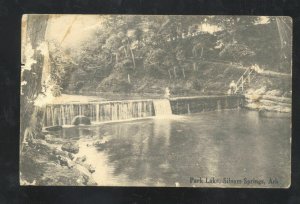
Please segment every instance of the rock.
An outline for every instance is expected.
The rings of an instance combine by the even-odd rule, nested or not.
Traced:
[[[61,166],[65,166],[69,168],[69,169],[74,167],[75,166],[74,162],[70,161],[67,157],[65,157],[58,155],[57,158]]]
[[[89,178],[89,180],[86,185],[91,186],[97,186],[97,183],[91,178]]]
[[[49,140],[53,138],[54,138],[54,136],[50,134],[46,134],[48,135],[45,135],[45,140]]]
[[[73,154],[69,152],[68,155],[68,156],[72,161],[74,159],[74,155]]]
[[[68,142],[64,144],[63,144],[61,148],[64,152],[65,151],[76,154],[79,152],[79,145],[75,143]]]
[[[81,174],[77,180],[77,183],[84,185],[88,185],[87,184],[89,180],[89,177],[88,176],[83,174],[82,176]]]
[[[45,139],[45,134],[43,133],[39,133],[36,135],[36,139]]]
[[[69,166],[68,161],[67,159],[59,155],[58,154],[57,159],[58,159],[61,166],[67,166],[68,167]]]
[[[91,165],[89,165],[88,170],[90,173],[94,173],[95,171],[95,167],[94,167]]]
[[[64,151],[62,151],[57,148],[53,149],[52,153],[57,156],[59,156],[68,157],[68,153]]]
[[[41,129],[43,130],[41,132],[46,135],[47,134],[51,133],[50,132],[46,130],[45,131],[45,127]]]
[[[103,142],[98,140],[98,141],[93,142],[93,145],[96,146],[103,144]]]
[[[43,128],[47,131],[57,131],[62,130],[62,126],[51,126]]]
[[[61,144],[65,141],[61,138],[58,138],[52,135],[48,134],[45,136],[45,141],[50,144]]]
[[[84,116],[76,116],[72,121],[72,125],[78,125],[82,124],[83,125],[90,125],[91,123],[90,119],[88,117]]]
[[[38,139],[34,140],[33,141],[28,143],[29,146],[36,149],[36,150],[41,151],[47,153],[47,152],[51,152],[52,149],[51,148],[46,142],[46,141]]]
[[[98,140],[94,142],[93,143],[94,146],[99,146],[104,145],[109,141],[106,139],[101,139],[103,140]]]
[[[57,155],[56,155],[52,152],[50,152],[48,156],[49,160],[52,161],[56,161],[57,159]]]
[[[77,163],[81,163],[86,161],[86,156],[85,155],[81,157],[77,157],[76,160]]]

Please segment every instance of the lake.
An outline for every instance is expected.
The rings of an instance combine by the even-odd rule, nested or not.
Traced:
[[[93,174],[94,179],[100,186],[155,186],[220,187],[289,187],[291,171],[291,118],[267,118],[259,116],[258,112],[241,109],[239,110],[228,110],[205,112],[195,114],[158,118],[154,117],[131,121],[97,124],[89,126],[80,126],[65,128],[59,134],[66,139],[78,140],[80,147],[79,156],[87,155],[87,162],[95,166],[96,170]]]

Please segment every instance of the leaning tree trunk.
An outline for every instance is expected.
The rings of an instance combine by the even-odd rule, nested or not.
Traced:
[[[280,45],[280,58],[282,59],[280,64],[280,68],[284,67],[285,66],[283,62],[287,60],[285,59],[289,59],[290,60],[286,63],[288,64],[290,73],[292,73],[292,66],[291,59],[288,58],[291,58],[292,49],[291,42],[291,37],[292,33],[291,25],[288,25],[292,23],[293,22],[287,21],[289,22],[285,22],[284,17],[276,17],[276,23],[279,37]]]
[[[124,48],[124,52],[126,59],[128,55],[127,52],[125,45],[123,48]]]
[[[130,85],[131,82],[130,75],[129,73],[127,79],[128,77],[128,82]]]
[[[174,73],[174,78],[176,79],[177,78],[176,67],[174,65],[173,69]]]
[[[134,69],[136,68],[135,57],[132,49],[130,48],[132,58]]]
[[[132,48],[130,46],[129,41],[127,41],[127,46],[130,51],[131,56],[133,64],[134,70],[136,67],[135,58]]]
[[[48,15],[25,15],[22,20],[22,42],[23,54],[24,54],[25,50],[32,48],[34,53],[33,54],[32,59],[22,59],[22,63],[26,66],[26,63],[29,63],[30,60],[34,60],[37,62],[31,65],[30,70],[26,70],[22,71],[21,80],[27,83],[22,91],[23,92],[20,96],[20,142],[23,142],[24,138],[25,130],[29,128],[33,119],[34,107],[34,101],[41,91],[42,87],[41,81],[42,77],[44,58],[40,51],[37,50],[38,46],[43,42],[44,42],[48,19]],[[25,55],[21,55],[24,57]]]
[[[204,48],[202,46],[201,49],[200,59],[202,59],[203,55],[203,52]]]

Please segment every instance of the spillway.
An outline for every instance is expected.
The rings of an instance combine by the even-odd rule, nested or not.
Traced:
[[[71,125],[72,120],[75,116],[79,115],[83,115],[90,118],[91,121],[94,122],[115,121],[124,120],[135,118],[139,118],[154,116],[153,105],[152,100],[138,100],[134,101],[114,101],[96,102],[84,104],[75,103],[65,104],[55,104],[47,105],[45,114],[44,123],[45,126],[64,125]]]

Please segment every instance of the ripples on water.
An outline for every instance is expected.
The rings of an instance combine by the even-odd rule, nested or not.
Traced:
[[[282,186],[288,186],[290,175],[290,150],[291,120],[286,118],[261,118],[256,111],[234,110],[206,112],[191,115],[144,119],[132,121],[64,128],[61,137],[79,140],[80,146],[79,155],[87,155],[87,162],[92,163],[96,168],[96,172],[92,175],[99,185],[120,185],[141,186],[145,185],[158,186],[174,186],[178,184],[182,186],[191,186],[189,177],[228,177],[237,179],[248,178],[262,178],[277,177],[281,182]],[[93,145],[97,140],[99,145]],[[199,186],[208,186],[203,183]]]

